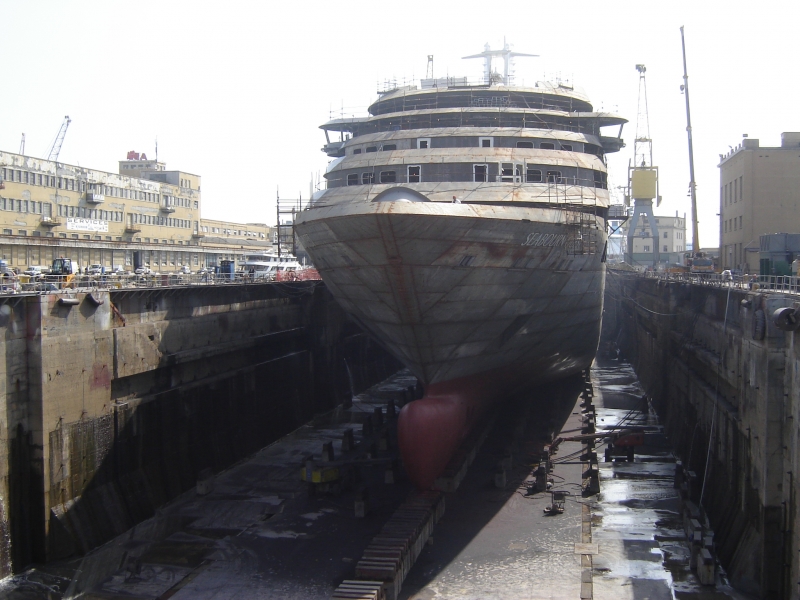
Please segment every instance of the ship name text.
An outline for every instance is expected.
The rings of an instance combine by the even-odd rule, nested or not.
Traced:
[[[529,233],[526,239],[522,244],[523,246],[542,247],[542,246],[553,247],[563,246],[565,244],[567,235],[563,234],[546,234],[538,232],[532,232],[534,233]]]

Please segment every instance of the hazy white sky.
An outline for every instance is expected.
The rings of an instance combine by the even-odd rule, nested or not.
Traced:
[[[393,4],[364,1],[289,2],[144,0],[124,3],[113,0],[2,0],[2,100],[0,114],[0,149],[17,153],[23,131],[26,135],[26,155],[45,156],[65,114],[73,118],[59,160],[114,172],[129,149],[152,154],[157,136],[160,158],[168,167],[201,175],[205,218],[274,223],[276,189],[285,197],[307,196],[312,173],[323,172],[328,159],[321,151],[325,135],[317,128],[334,112],[361,115],[375,98],[378,81],[425,76],[427,54],[434,54],[435,75],[481,76],[482,62],[459,57],[480,52],[487,41],[496,49],[507,39],[517,51],[539,54],[541,58],[517,60],[517,79],[529,83],[555,73],[587,91],[597,109],[615,111],[630,120],[623,133],[629,147],[609,158],[611,184],[623,186],[633,149],[638,84],[637,63],[646,64],[654,163],[660,167],[663,202],[658,214],[689,213],[688,164],[679,26],[686,29],[702,246],[718,245],[719,155],[740,142],[743,132],[761,140],[761,145],[779,145],[781,131],[800,131],[797,31],[800,3],[795,1],[591,2],[530,1],[522,3],[452,2],[406,0]]]

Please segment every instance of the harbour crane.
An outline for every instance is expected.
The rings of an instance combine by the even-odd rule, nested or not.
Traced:
[[[680,87],[681,91],[685,96],[688,144],[689,155],[690,181],[689,187],[691,200],[692,216],[693,254],[697,255],[700,251],[699,228],[697,209],[696,186],[693,157],[693,145],[690,111],[688,78],[685,45],[684,27],[680,27],[682,47],[682,53],[684,73],[683,77],[684,83]]]
[[[49,151],[48,158],[49,161],[57,162],[69,124],[71,123],[69,116],[65,116],[64,120],[58,133]]]
[[[655,269],[660,261],[658,228],[653,212],[653,199],[659,206],[661,199],[658,193],[658,168],[653,165],[652,142],[650,138],[646,83],[646,68],[644,64],[637,64],[636,69],[639,74],[638,112],[637,117],[633,165],[629,164],[628,173],[629,177],[628,182],[630,196],[634,198],[634,207],[627,234],[627,253],[626,262],[633,266],[633,251],[635,231],[641,219],[642,232],[649,227],[653,248],[653,268]]]

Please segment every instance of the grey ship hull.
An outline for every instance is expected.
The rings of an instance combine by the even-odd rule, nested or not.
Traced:
[[[474,382],[482,373],[511,387],[563,377],[589,367],[596,351],[602,312],[605,265],[602,258],[606,238],[603,219],[591,215],[571,215],[565,209],[412,202],[355,202],[316,207],[301,214],[295,225],[301,241],[337,301],[427,386],[452,381]]]

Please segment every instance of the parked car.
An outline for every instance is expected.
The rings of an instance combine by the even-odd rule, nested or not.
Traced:
[[[189,266],[188,265],[184,265],[180,267],[179,272],[179,273],[184,274],[191,274],[191,270]]]
[[[733,278],[731,270],[722,270],[721,276],[723,281],[732,281]]]
[[[33,278],[40,278],[44,275],[50,270],[45,267],[41,266],[32,265],[27,268],[22,274],[27,275]]]
[[[141,266],[135,270],[135,274],[138,275],[147,275],[152,274],[152,272],[150,268],[146,266]]]
[[[89,275],[98,275],[102,274],[104,270],[101,264],[91,264],[87,269],[86,274]]]

